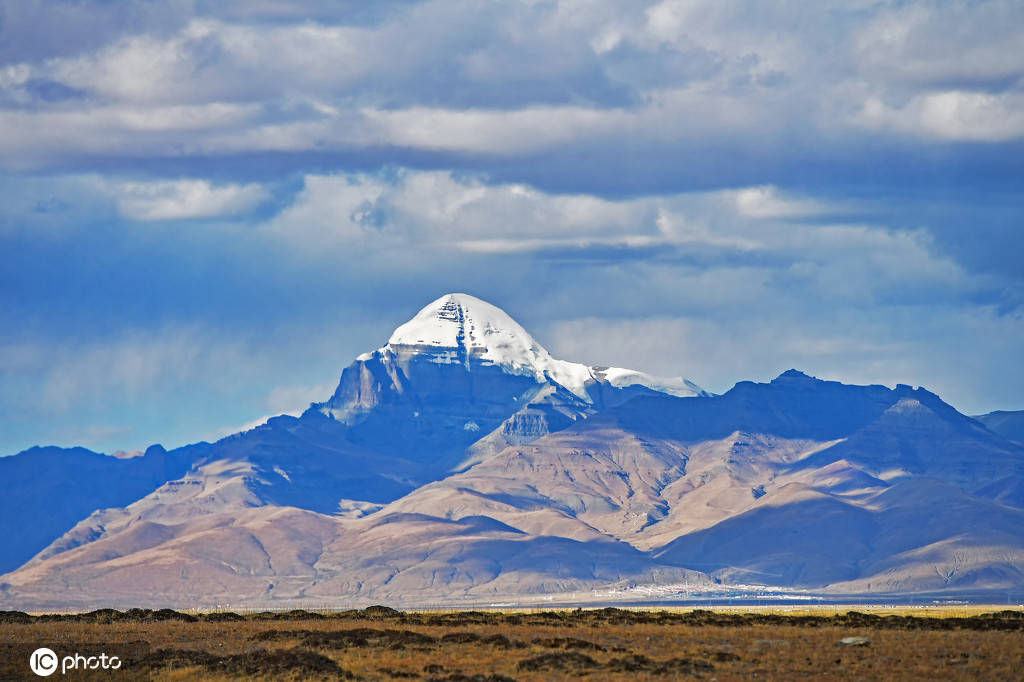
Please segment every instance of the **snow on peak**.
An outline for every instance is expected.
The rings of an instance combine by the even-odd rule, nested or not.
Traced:
[[[503,358],[522,359],[534,354],[548,354],[530,335],[526,330],[501,309],[468,294],[452,293],[441,297],[424,307],[409,321],[397,328],[388,341],[388,346],[430,346],[440,348],[482,349],[496,361]]]
[[[602,368],[593,368],[595,375],[606,380],[614,387],[621,388],[633,385],[641,385],[656,391],[681,397],[686,397],[703,394],[703,390],[696,384],[682,377],[664,378],[655,377],[646,373],[628,369],[614,367]]]
[[[660,392],[680,396],[691,396],[703,393],[699,387],[681,378],[659,379],[641,372],[617,368],[598,368],[556,359],[517,322],[503,310],[478,298],[462,293],[452,293],[441,297],[424,307],[410,320],[396,329],[383,350],[428,352],[433,355],[433,362],[454,364],[468,362],[470,357],[498,366],[513,374],[532,376],[539,382],[554,381],[587,402],[593,402],[586,389],[587,382],[604,380],[617,387],[639,384]],[[371,354],[363,354],[358,360],[368,360]]]

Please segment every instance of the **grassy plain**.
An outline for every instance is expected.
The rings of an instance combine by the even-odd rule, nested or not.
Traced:
[[[707,679],[1010,680],[1024,679],[1024,611],[974,607],[893,608],[860,606],[850,613],[838,607],[747,607],[706,610],[645,610],[601,609],[546,611],[399,612],[382,607],[335,613],[292,612],[247,614],[131,610],[45,616],[0,611],[0,679],[39,679],[28,670],[28,656],[36,647],[47,646],[61,656],[71,653],[120,655],[124,662],[120,671],[69,672],[73,679],[229,680],[238,678],[492,681],[511,680],[633,680]],[[868,643],[851,647],[838,643],[846,637],[866,637]]]

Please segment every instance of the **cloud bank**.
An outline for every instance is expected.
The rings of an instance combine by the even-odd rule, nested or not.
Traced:
[[[274,412],[301,410],[313,387],[326,387],[354,355],[382,343],[392,328],[442,292],[463,289],[501,305],[565,358],[687,376],[715,391],[795,366],[832,379],[926,385],[968,412],[1020,408],[1024,234],[1020,229],[1024,206],[1024,9],[1018,2],[820,3],[803,6],[725,1],[479,3],[450,0],[345,3],[56,2],[43,9],[30,3],[3,4],[0,40],[0,397],[4,454],[42,441],[131,450],[159,440],[172,445]]]

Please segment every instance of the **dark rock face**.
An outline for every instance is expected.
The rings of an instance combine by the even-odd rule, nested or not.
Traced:
[[[410,347],[397,350],[387,348],[374,352],[369,358],[358,360],[344,371],[335,394],[327,402],[312,407],[349,427],[351,442],[420,463],[429,469],[452,464],[470,445],[497,428],[529,401],[541,386],[534,377],[511,374],[495,366],[463,353],[462,362],[452,362],[449,353],[442,350]]]
[[[509,445],[520,445],[525,444],[551,433],[565,428],[572,424],[574,420],[553,410],[545,410],[541,408],[530,408],[516,413],[501,425],[501,433]]]
[[[541,382],[532,374],[519,374],[481,359],[481,349],[402,345],[390,345],[359,358],[343,372],[335,393],[327,402],[313,405],[305,417],[318,412],[348,427],[347,438],[354,444],[382,453],[416,462],[421,468],[417,478],[423,482],[443,475],[466,458],[467,451],[477,443],[476,452],[493,453],[509,445],[521,445],[562,430],[602,410],[615,407],[639,396],[665,396],[640,384],[617,388],[606,381],[590,380],[585,385],[588,402],[550,379]]]

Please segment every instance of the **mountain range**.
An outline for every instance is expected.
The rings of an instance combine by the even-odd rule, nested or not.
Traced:
[[[359,356],[343,371],[335,393],[297,417],[280,416],[244,433],[169,451],[154,445],[137,457],[115,457],[77,448],[34,448],[0,460],[0,525],[5,537],[0,556],[0,607],[25,609],[145,606],[428,604],[483,604],[525,599],[615,600],[637,595],[725,591],[737,586],[842,595],[1003,593],[1024,588],[1024,456],[1018,412],[967,417],[924,388],[844,385],[789,370],[769,383],[740,382],[723,395],[712,395],[684,378],[662,379],[628,369],[590,366],[556,359],[503,310],[464,293],[438,298],[397,329],[383,347]]]

